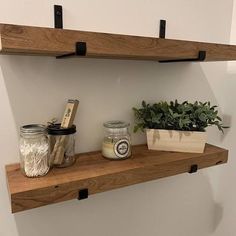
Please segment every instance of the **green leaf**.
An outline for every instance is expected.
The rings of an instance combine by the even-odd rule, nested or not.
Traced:
[[[147,106],[145,101],[142,101],[142,106],[145,108]]]
[[[207,118],[206,114],[202,113],[199,115],[200,122],[201,121],[205,122]]]
[[[134,129],[133,132],[136,133],[139,129],[140,128],[136,125],[135,127],[134,125]]]
[[[140,130],[142,131],[146,128],[151,128],[179,130],[183,130],[204,131],[207,126],[215,125],[221,131],[226,127],[221,123],[222,119],[217,115],[219,110],[216,110],[217,106],[210,106],[210,102],[200,102],[196,101],[193,103],[189,103],[187,100],[180,104],[177,100],[168,102],[163,101],[152,104],[147,104],[144,100],[141,104],[141,108],[133,108],[135,118],[135,122],[134,133]]]

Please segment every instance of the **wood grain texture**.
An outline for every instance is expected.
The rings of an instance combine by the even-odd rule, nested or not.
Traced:
[[[0,52],[2,54],[42,55],[57,56],[75,52],[75,42],[87,42],[87,53],[85,57],[100,58],[134,59],[139,60],[162,60],[185,59],[197,58],[200,50],[207,52],[206,61],[213,61],[236,60],[236,46],[227,45],[212,43],[197,42],[180,40],[164,39],[151,37],[147,37],[124,35],[104,33],[59,29],[38,27],[14,25],[4,24],[0,24],[0,41],[2,41],[2,48]]]
[[[188,131],[167,130],[161,129],[146,129],[147,139],[148,149],[153,150],[171,151],[182,152],[203,153],[204,151],[205,144],[207,139],[207,136],[206,132]]]
[[[6,172],[9,192],[11,200],[12,210],[13,213],[50,204],[77,198],[79,189],[88,188],[89,194],[93,194],[156,179],[175,175],[187,172],[190,170],[191,165],[196,164],[201,168],[203,168],[225,163],[227,162],[228,154],[227,150],[211,145],[207,145],[203,154],[153,151],[148,150],[146,145],[133,146],[133,154],[130,159],[119,161],[111,161],[103,158],[100,152],[94,152],[79,154],[75,165],[67,168],[57,169],[52,169],[46,176],[39,178],[29,178],[25,177],[21,174],[19,164],[6,165]]]
[[[2,42],[1,33],[0,36],[0,53],[2,50]]]

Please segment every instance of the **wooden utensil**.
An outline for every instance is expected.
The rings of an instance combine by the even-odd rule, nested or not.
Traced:
[[[50,158],[52,163],[56,165],[58,165],[62,164],[64,157],[65,151],[65,147],[68,140],[68,136],[64,135],[58,138],[55,144]],[[78,100],[69,99],[67,104],[61,124],[61,128],[70,128],[73,124],[74,119],[78,108],[79,102]]]

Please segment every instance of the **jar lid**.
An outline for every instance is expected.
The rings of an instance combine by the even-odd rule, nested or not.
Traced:
[[[20,127],[20,130],[22,134],[42,134],[46,133],[46,126],[39,124],[28,124],[30,125],[25,125]]]
[[[126,122],[122,121],[118,121],[119,120],[115,121],[110,121],[106,122],[102,125],[104,125],[104,127],[111,129],[115,129],[126,128],[130,126],[130,124]]]
[[[70,126],[72,127],[66,128],[61,128],[61,124],[59,123],[57,124],[53,124],[48,126],[47,128],[48,134],[53,135],[68,135],[76,133],[76,126],[74,125]]]

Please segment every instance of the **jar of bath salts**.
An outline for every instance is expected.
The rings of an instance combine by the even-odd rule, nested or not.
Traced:
[[[131,140],[129,132],[129,123],[127,123],[120,121],[110,121],[105,123],[104,124],[104,131],[105,131],[103,143],[102,148],[102,155],[107,158],[115,160],[120,160],[125,159],[131,156]]]
[[[28,177],[32,177],[43,176],[47,174],[50,168],[49,157],[49,142],[47,137],[46,128],[45,126],[36,124],[26,125],[20,128],[20,141],[19,145],[20,153],[20,162],[21,170],[24,175]]]

